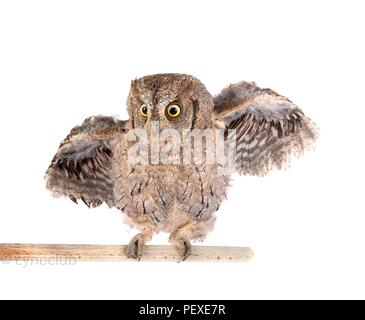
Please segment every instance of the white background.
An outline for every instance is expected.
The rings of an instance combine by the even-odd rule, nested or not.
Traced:
[[[65,1],[0,1],[0,88],[1,180],[0,242],[126,244],[136,232],[123,225],[121,213],[103,206],[93,211],[63,199],[53,199],[45,189],[43,176],[60,142],[71,128],[90,115],[103,114],[126,118],[125,103],[131,80],[142,75],[166,72],[190,73],[201,79],[212,93],[218,93],[225,85],[242,80],[255,81],[261,86],[269,87],[290,98],[318,123],[321,133],[316,152],[308,154],[285,172],[275,172],[264,178],[235,176],[226,201],[219,212],[216,227],[206,240],[206,245],[228,245],[251,246],[256,254],[249,264],[169,263],[80,263],[74,266],[23,266],[0,263],[0,298],[84,298],[159,299],[188,298],[192,299],[311,298],[365,298],[364,143],[364,33],[365,27],[362,1],[167,1]],[[152,243],[166,243],[168,235],[160,234]]]

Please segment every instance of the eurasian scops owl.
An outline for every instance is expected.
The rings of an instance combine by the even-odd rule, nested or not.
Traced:
[[[243,82],[231,85],[222,90],[217,96],[213,97],[199,80],[193,76],[181,74],[157,74],[133,80],[127,102],[129,120],[118,120],[112,117],[96,116],[86,119],[81,126],[74,127],[61,145],[46,173],[47,188],[56,196],[66,196],[76,203],[80,200],[90,207],[96,207],[104,202],[110,207],[115,207],[123,212],[129,224],[139,229],[140,233],[133,237],[128,246],[128,257],[138,259],[142,256],[144,244],[152,238],[153,234],[162,231],[170,233],[170,242],[179,249],[182,259],[186,259],[191,252],[190,240],[203,238],[213,227],[215,220],[215,213],[224,199],[232,172],[223,170],[222,164],[212,163],[134,163],[128,160],[128,147],[133,144],[127,139],[129,132],[135,129],[144,129],[151,134],[151,124],[158,124],[158,130],[175,129],[180,133],[195,129],[224,130],[224,141],[228,141],[231,131],[235,128],[235,171],[244,175],[265,175],[273,168],[284,168],[293,156],[301,155],[303,151],[312,147],[317,135],[316,126],[296,105],[286,98],[269,89],[260,89],[255,83]],[[207,148],[209,143],[205,143],[203,148]]]

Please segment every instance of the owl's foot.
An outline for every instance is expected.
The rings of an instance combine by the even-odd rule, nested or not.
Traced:
[[[188,240],[177,240],[179,241],[175,241],[175,245],[178,249],[180,253],[183,262],[184,261],[191,255],[191,253],[192,247],[190,241]]]
[[[196,222],[192,221],[194,222],[189,222],[179,227],[173,232],[171,234],[169,240],[171,244],[176,246],[178,249],[180,253],[182,260],[183,261],[184,261],[191,255],[192,247],[189,239],[190,239],[192,235],[192,231],[193,231],[196,225]]]
[[[143,254],[143,250],[146,242],[152,239],[152,232],[151,230],[146,228],[142,230],[142,232],[133,237],[129,243],[127,247],[127,254],[128,258],[139,260],[140,260]]]
[[[180,238],[178,233],[176,232],[175,232],[170,235],[170,239],[169,240],[171,244],[175,246],[178,250],[180,254],[182,262],[183,261],[185,261],[191,254],[192,247],[190,242],[188,239]]]
[[[138,234],[132,238],[128,245],[127,250],[127,254],[128,258],[137,259],[135,260],[140,260],[143,254],[143,249],[145,245],[145,242],[143,234]]]

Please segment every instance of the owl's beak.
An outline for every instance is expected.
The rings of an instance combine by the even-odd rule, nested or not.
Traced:
[[[157,108],[151,108],[149,117],[147,117],[151,120],[149,121],[160,121],[161,119],[160,112],[159,114],[159,109]]]
[[[154,120],[153,122],[149,117],[146,122],[145,127],[144,127],[148,134],[152,134],[152,132],[156,132],[156,129],[158,132],[161,128],[160,127],[161,123],[162,122]]]

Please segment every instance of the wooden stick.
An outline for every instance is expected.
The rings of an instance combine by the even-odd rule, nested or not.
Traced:
[[[29,244],[0,244],[0,260],[6,261],[33,260],[46,260],[56,259],[66,261],[134,261],[133,259],[129,259],[126,254],[126,245],[91,245]],[[216,262],[220,261],[231,262],[247,262],[253,257],[253,253],[250,248],[242,247],[226,247],[204,246],[193,246],[191,256],[185,261],[190,262]],[[144,253],[141,261],[181,261],[179,253],[175,247],[171,246],[148,245],[144,249]]]

